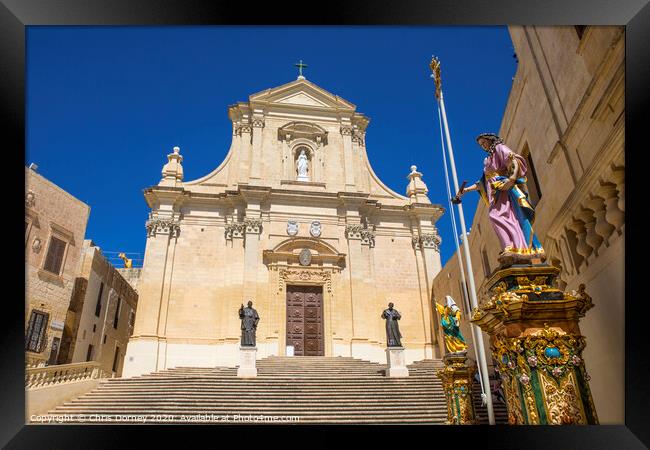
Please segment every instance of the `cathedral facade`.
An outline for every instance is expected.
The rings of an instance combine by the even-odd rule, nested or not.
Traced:
[[[238,309],[251,300],[260,317],[256,340],[259,358],[273,355],[314,356],[347,356],[385,363],[386,333],[381,313],[390,301],[401,314],[400,329],[407,362],[439,357],[438,327],[430,296],[433,280],[441,268],[439,250],[440,239],[435,226],[444,209],[428,200],[426,185],[416,167],[405,162],[406,196],[390,190],[373,172],[366,153],[365,133],[370,119],[356,111],[356,106],[301,77],[295,81],[251,95],[248,101],[230,105],[228,113],[233,125],[232,143],[226,158],[213,172],[193,181],[184,181],[180,148],[170,153],[158,185],[145,189],[145,198],[151,210],[146,226],[147,236],[144,264],[138,284],[139,299],[134,331],[127,348],[123,376],[128,377],[176,366],[237,366],[241,331]]]

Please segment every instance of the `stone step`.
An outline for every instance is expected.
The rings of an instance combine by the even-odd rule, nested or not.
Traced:
[[[247,379],[237,378],[237,367],[175,367],[131,378],[104,380],[92,391],[69,401],[51,411],[50,415],[107,415],[103,422],[87,417],[77,418],[76,423],[116,423],[110,418],[119,415],[143,416],[146,423],[216,423],[203,419],[188,421],[188,417],[213,416],[297,416],[300,423],[325,424],[329,423],[370,424],[404,423],[421,424],[442,424],[446,419],[447,410],[441,381],[435,376],[435,371],[445,367],[440,360],[423,360],[408,366],[411,376],[404,378],[385,378],[386,365],[349,357],[268,357],[257,361],[258,377]],[[140,417],[119,423],[142,423]],[[240,423],[252,423],[241,418]],[[273,423],[261,420],[254,423]],[[227,423],[239,423],[230,419]]]
[[[110,397],[83,397],[64,403],[64,405],[97,404],[110,402],[118,399],[125,404],[147,403],[152,404],[173,403],[212,404],[233,404],[238,403],[251,404],[299,404],[308,403],[321,405],[359,403],[370,403],[390,405],[400,405],[407,401],[409,405],[417,405],[446,404],[444,400],[435,398],[435,396],[408,398],[410,397],[398,397],[387,399],[372,397],[353,396],[332,398],[322,398],[317,401],[308,396],[287,398],[279,397],[247,398],[234,396],[197,396],[190,398],[179,396],[165,396],[165,398],[135,397],[122,398]]]
[[[84,394],[80,398],[109,397],[113,398],[127,395],[134,398],[143,397],[152,398],[152,396],[159,397],[163,393],[165,398],[178,397],[188,397],[188,395],[199,397],[225,397],[262,398],[287,397],[288,393],[292,398],[301,399],[299,398],[320,399],[321,397],[342,398],[376,398],[383,392],[370,392],[348,391],[333,392],[327,391],[268,391],[258,392],[236,391],[232,390],[228,391],[203,391],[197,392],[177,390],[168,392],[156,391],[146,391],[121,391],[117,392],[111,391],[95,391]],[[403,391],[393,393],[398,398],[411,398],[421,396],[428,398],[440,395],[442,391],[433,390]],[[389,390],[384,393],[389,395]]]
[[[441,385],[441,381],[431,377],[409,377],[399,378],[377,377],[354,377],[350,378],[314,376],[306,377],[292,377],[286,376],[280,377],[262,376],[251,378],[225,377],[155,377],[144,379],[112,379],[100,382],[102,386],[115,385],[137,385],[148,384],[152,385],[175,384],[218,384],[241,385],[247,386],[253,384],[280,384],[293,385],[306,384],[343,385],[385,385],[390,386],[404,384],[409,385],[413,384],[426,385]]]
[[[200,409],[186,405],[148,406],[121,406],[104,406],[100,407],[74,406],[57,407],[53,413],[81,413],[86,414],[90,413],[103,414],[111,413],[116,414],[122,413],[135,414],[158,414],[162,413],[179,414],[198,414],[202,413],[223,414],[261,414],[284,415],[321,415],[326,414],[337,415],[387,415],[394,414],[407,415],[417,413],[446,414],[446,408],[438,408],[421,406],[411,407],[387,407],[380,405],[376,406],[366,405],[362,407],[355,407],[345,408],[337,407],[323,408],[318,406],[306,407],[298,407],[258,406],[250,407],[238,406],[234,408],[216,406],[212,407],[201,406]]]
[[[388,416],[377,417],[367,416],[363,417],[353,416],[313,416],[306,418],[301,418],[297,421],[287,421],[278,423],[295,424],[412,424],[435,425],[443,425],[446,418],[424,414],[414,415],[394,417]],[[218,418],[212,421],[183,419],[183,415],[176,415],[166,414],[162,419],[156,415],[141,416],[145,419],[140,418],[131,420],[117,419],[117,415],[107,415],[106,419],[101,421],[90,418],[76,420],[74,423],[112,424],[119,423],[129,423],[133,424],[152,423],[168,424],[209,423],[252,424],[267,424],[271,425],[278,422],[265,421],[263,420],[257,421],[248,419],[244,420],[231,418],[223,422]],[[52,425],[58,425],[54,421]]]
[[[304,398],[313,400],[324,398],[340,399],[353,398],[381,398],[381,395],[392,396],[396,398],[407,398],[412,399],[425,398],[429,399],[434,398],[439,398],[443,391],[411,391],[397,392],[391,395],[390,392],[363,392],[351,391],[332,393],[325,391],[299,391],[289,392],[283,391],[263,392],[247,395],[243,392],[235,391],[222,392],[216,391],[197,392],[181,391],[175,391],[166,393],[161,391],[141,391],[137,392],[123,391],[118,392],[96,391],[97,392],[87,393],[77,398],[122,398],[126,396],[130,398],[157,398],[161,397],[168,398],[180,397],[201,398],[231,398],[231,397],[248,399],[261,398],[278,398],[287,397],[298,400]]]
[[[392,387],[409,386],[443,386],[440,383],[430,379],[423,379],[417,380],[412,378],[407,381],[397,381],[402,379],[393,379],[384,383],[379,380],[372,380],[364,379],[355,381],[351,380],[347,381],[335,378],[321,378],[316,380],[308,377],[298,378],[287,378],[280,380],[269,377],[259,377],[255,378],[225,380],[219,379],[203,379],[199,380],[195,379],[169,379],[147,380],[124,382],[104,382],[99,385],[100,387],[127,386],[176,386],[191,385],[195,387],[208,386],[256,387],[263,386],[308,386],[321,385],[327,387],[345,386],[350,387],[376,387],[383,386],[388,388]]]
[[[54,410],[80,411],[84,410],[93,411],[143,410],[147,412],[173,410],[193,411],[197,413],[210,411],[243,412],[261,412],[270,410],[277,411],[292,411],[298,413],[333,411],[337,412],[354,411],[393,411],[402,411],[407,413],[422,410],[442,412],[446,413],[446,405],[414,404],[405,405],[401,404],[386,404],[380,403],[353,405],[332,404],[324,405],[320,404],[316,405],[259,404],[225,405],[214,405],[180,403],[158,404],[139,403],[137,404],[122,404],[118,405],[104,404],[74,404],[58,406]]]
[[[393,396],[397,398],[436,398],[444,395],[443,391],[421,390],[412,390],[395,392],[390,390],[382,391],[362,392],[351,390],[339,391],[336,395],[325,390],[303,390],[299,391],[291,390],[275,390],[264,393],[263,398],[271,398],[280,396],[291,397],[309,397],[314,401],[330,397],[334,398],[355,397],[363,398]],[[197,391],[175,389],[170,391],[154,390],[124,391],[95,391],[91,393],[84,394],[84,396],[100,396],[117,398],[132,397],[140,397],[145,396],[149,398],[157,397],[178,396],[194,397],[235,396],[240,396],[246,398],[254,398],[254,396],[249,396],[243,395],[242,391],[231,390],[227,391],[214,390],[197,392]]]
[[[404,386],[389,386],[385,387],[379,386],[373,387],[369,386],[364,389],[357,387],[341,385],[334,385],[327,387],[317,385],[296,387],[290,386],[265,386],[257,384],[246,387],[226,386],[150,386],[118,386],[97,389],[96,392],[116,393],[121,392],[131,393],[142,392],[152,393],[163,392],[167,392],[171,393],[176,392],[190,395],[195,392],[215,393],[230,392],[234,393],[245,392],[249,389],[259,393],[263,391],[272,392],[315,394],[319,392],[326,394],[333,394],[335,389],[339,393],[364,392],[374,395],[393,392],[398,393],[432,393],[439,394],[443,392],[442,387]]]
[[[121,389],[126,390],[136,389],[141,390],[157,390],[164,389],[188,391],[189,390],[199,390],[204,389],[212,391],[225,389],[235,391],[239,390],[254,389],[259,391],[264,389],[306,391],[321,390],[327,392],[334,390],[348,390],[361,389],[374,392],[392,390],[390,389],[405,390],[411,390],[415,389],[423,391],[430,390],[440,391],[443,386],[431,383],[427,384],[410,383],[392,384],[383,386],[379,384],[374,384],[318,383],[306,383],[298,385],[292,384],[256,382],[256,383],[230,385],[226,383],[184,383],[180,384],[162,383],[113,384],[100,386],[98,389],[115,390]]]

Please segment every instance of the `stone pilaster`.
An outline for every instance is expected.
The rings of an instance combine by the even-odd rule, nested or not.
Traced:
[[[240,165],[237,169],[239,173],[238,181],[248,181],[252,168],[254,154],[252,144],[253,128],[250,123],[242,123],[239,128],[239,132],[241,136],[239,140],[240,145],[239,150]]]
[[[255,301],[257,296],[257,273],[260,255],[259,248],[259,241],[262,228],[262,222],[261,218],[256,218],[246,217],[243,222],[245,231],[244,254],[244,303],[249,300]]]
[[[363,230],[363,225],[359,223],[353,223],[345,226],[345,236],[347,240],[348,248],[348,265],[350,280],[351,303],[352,313],[352,323],[353,339],[362,334],[359,321],[361,313],[358,309],[358,300],[362,299],[363,293],[362,278],[360,272],[362,254],[361,249],[361,234]]]
[[[554,287],[559,270],[549,264],[506,268],[495,273],[485,284],[486,288],[480,306],[472,312],[472,322],[482,328],[490,337],[493,358],[497,362],[507,403],[509,424],[598,424],[598,419],[589,386],[589,379],[582,354],[586,344],[579,328],[579,321],[593,305],[591,297],[586,294],[583,285],[576,291],[564,292]]]
[[[122,376],[127,377],[166,368],[165,349],[166,342],[164,338],[170,295],[173,264],[177,239],[180,234],[180,224],[175,217],[151,215],[145,224],[147,235],[147,240],[145,252],[145,264],[143,268],[139,285],[138,311],[132,336],[127,346]]]
[[[352,149],[352,127],[344,124],[340,129],[343,145],[344,166],[345,176],[345,184],[347,190],[351,190],[355,187],[354,167]]]
[[[446,368],[436,371],[436,375],[442,380],[444,393],[447,406],[447,419],[446,424],[451,425],[472,425],[477,423],[473,404],[472,393],[473,378],[476,368],[467,365],[467,357],[465,352],[447,354],[443,359]]]
[[[262,132],[264,125],[264,120],[260,117],[254,117],[251,122],[252,128],[252,151],[251,168],[250,179],[261,179],[262,159]]]

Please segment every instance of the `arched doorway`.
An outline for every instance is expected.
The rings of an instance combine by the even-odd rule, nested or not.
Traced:
[[[345,254],[340,253],[331,245],[315,238],[291,238],[277,245],[274,249],[263,251],[264,262],[269,269],[276,288],[273,309],[279,315],[277,322],[279,326],[279,354],[299,356],[332,356],[332,310],[334,291],[333,287],[338,281],[339,273],[345,266]]]

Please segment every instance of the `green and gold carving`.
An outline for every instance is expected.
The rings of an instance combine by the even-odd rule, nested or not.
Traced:
[[[577,291],[563,292],[553,286],[559,271],[556,267],[545,265],[509,267],[494,274],[485,284],[480,305],[472,313],[472,321],[490,335],[491,349],[497,370],[500,374],[508,410],[509,424],[597,424],[598,420],[589,386],[589,380],[582,354],[586,344],[585,337],[581,335],[578,322],[593,305],[591,297],[586,294],[584,284]]]
[[[447,419],[446,424],[453,425],[469,425],[477,423],[472,399],[472,387],[475,368],[467,366],[467,358],[465,352],[447,354],[443,359],[446,368],[437,371],[436,374],[442,381],[447,405]]]

